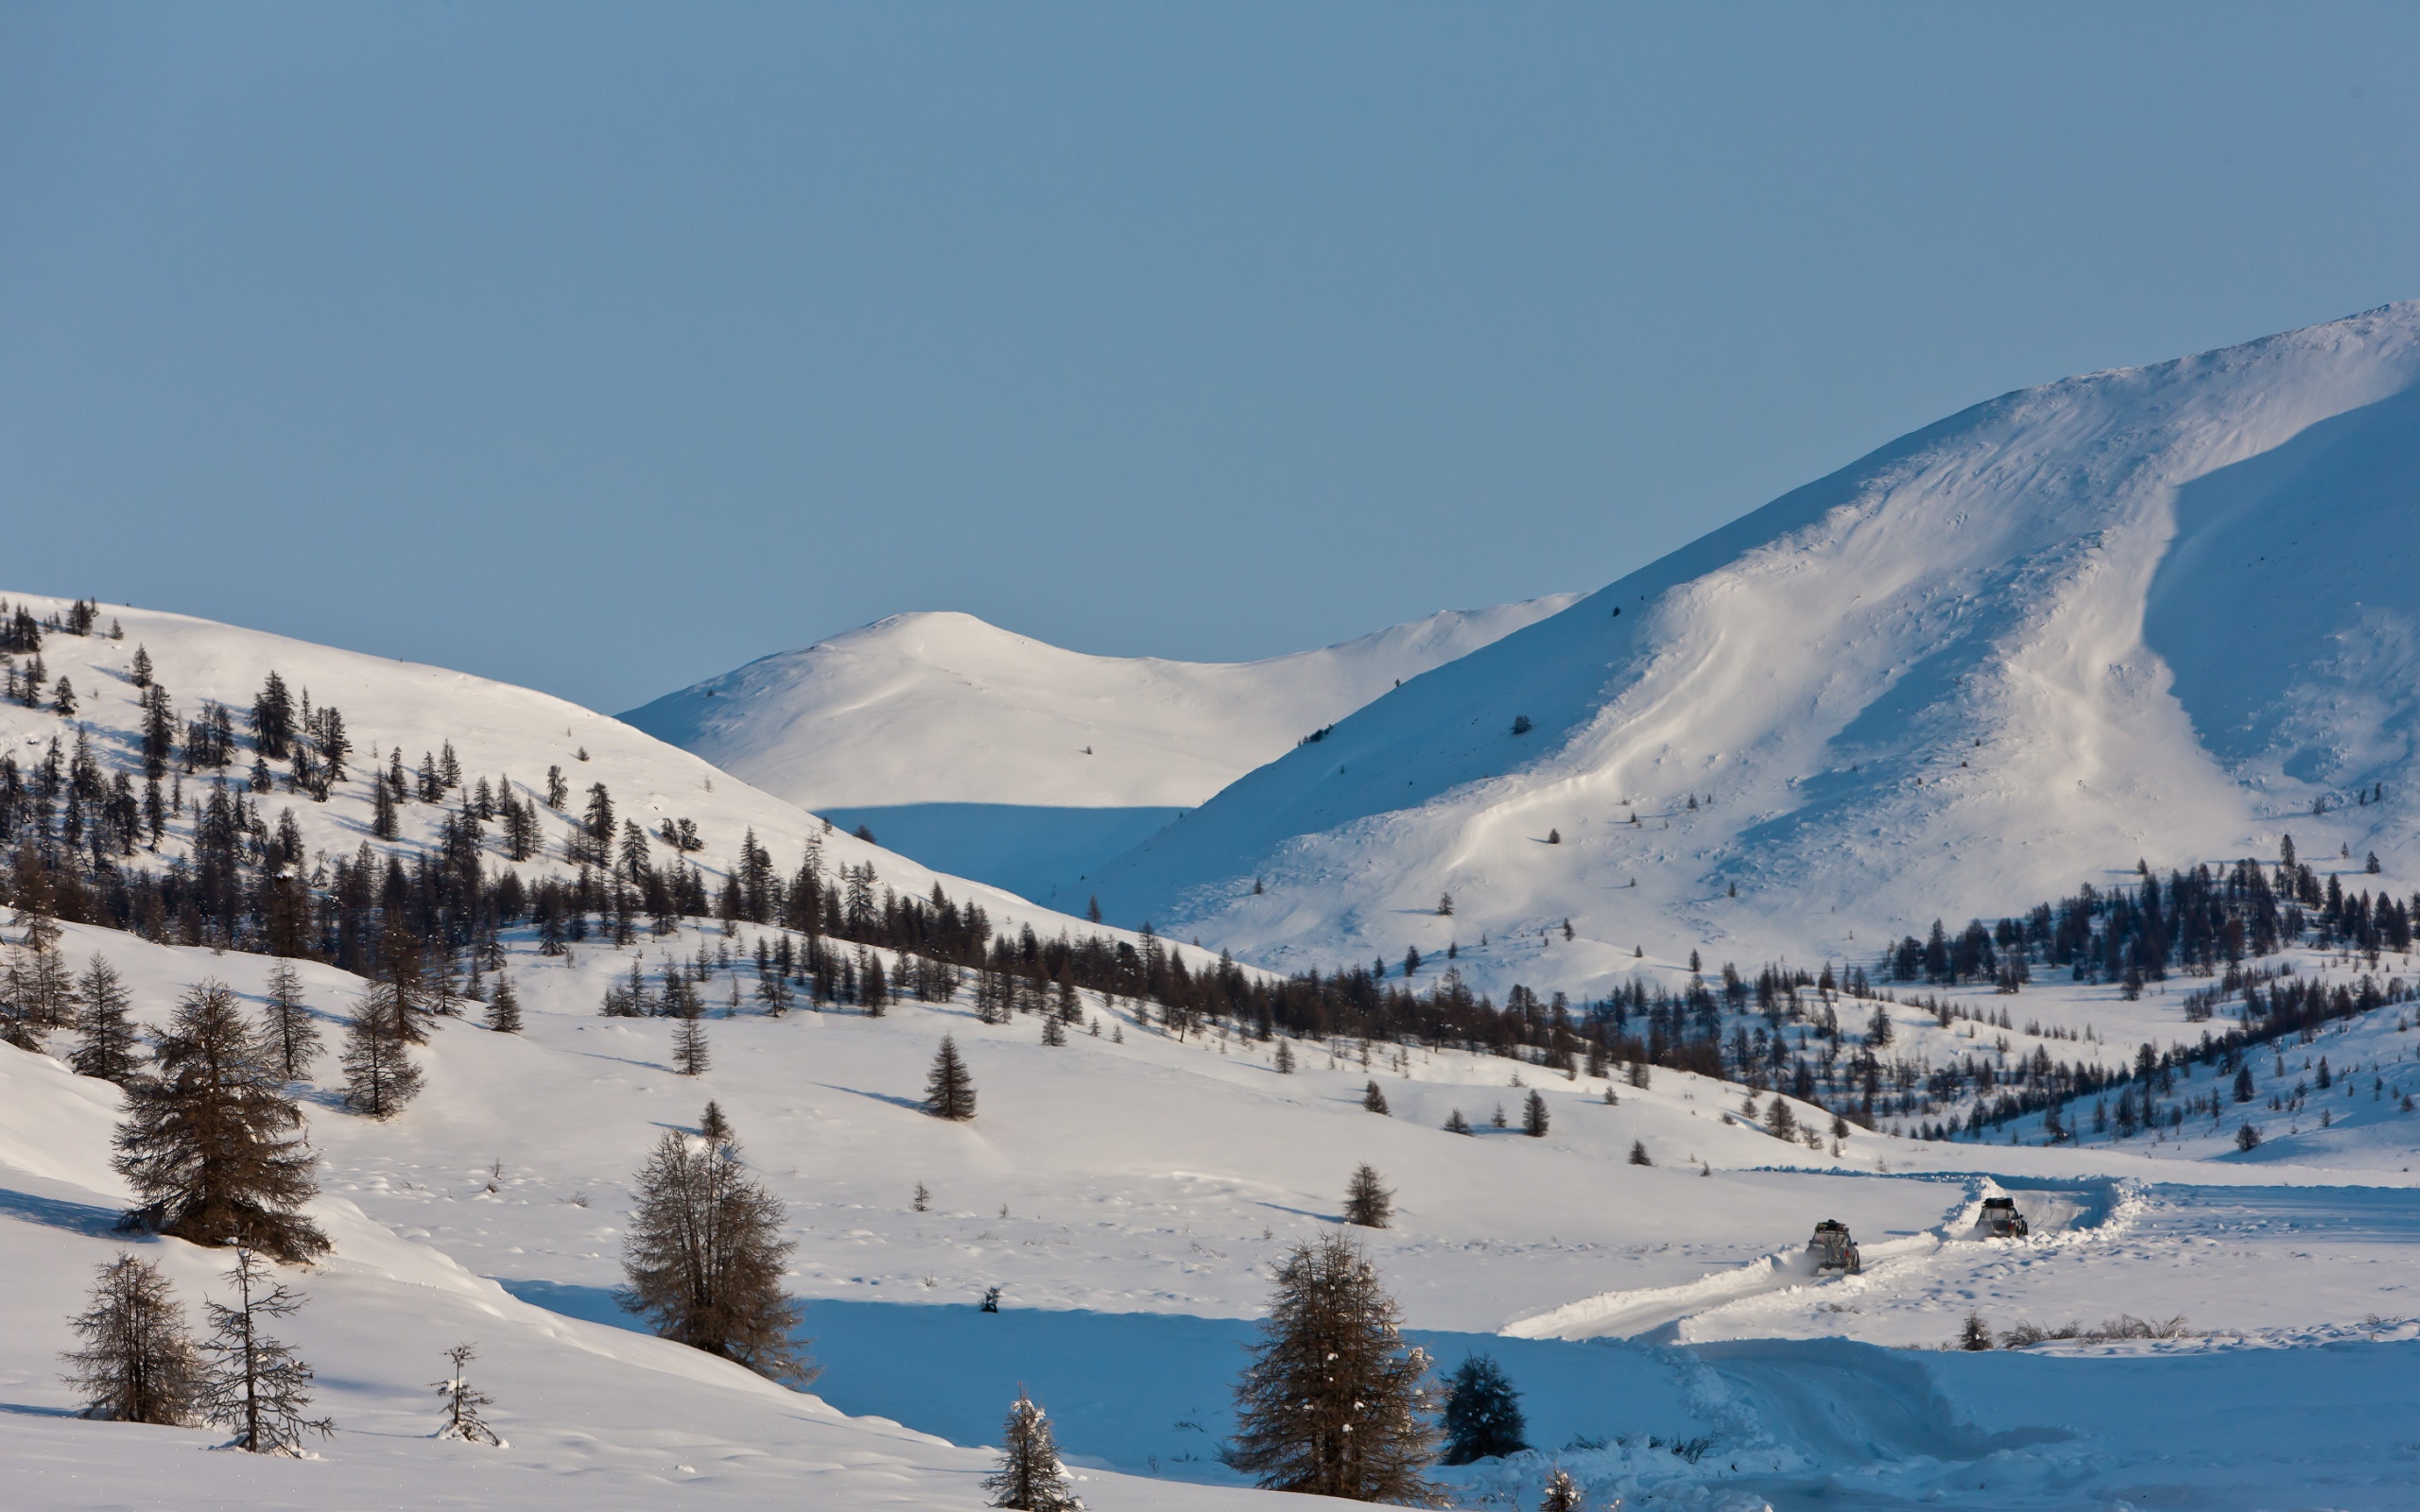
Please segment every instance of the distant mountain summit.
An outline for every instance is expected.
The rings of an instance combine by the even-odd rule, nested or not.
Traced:
[[[2289,831],[2306,854],[2362,856],[2411,844],[2420,663],[2420,304],[2403,304],[2197,356],[2012,392],[1898,440],[1542,620],[1377,698],[1326,736],[1253,772],[1093,879],[1112,918],[1182,932],[1264,964],[1295,968],[1453,952],[1475,987],[1588,988],[1646,960],[1872,957],[1887,935],[1997,914],[2135,870],[2274,851]]]
[[[1081,904],[1080,874],[1394,686],[1564,609],[1575,593],[1485,609],[1444,612],[1332,646],[1252,662],[1216,663],[1085,655],[1009,631],[961,612],[901,613],[799,650],[779,653],[651,702],[621,718],[793,803],[852,827],[865,823],[885,845],[1017,890]]]

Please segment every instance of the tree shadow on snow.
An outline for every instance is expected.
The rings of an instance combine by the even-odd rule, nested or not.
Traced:
[[[122,1214],[119,1210],[36,1195],[9,1189],[0,1189],[0,1213],[91,1237],[125,1237],[119,1226]]]

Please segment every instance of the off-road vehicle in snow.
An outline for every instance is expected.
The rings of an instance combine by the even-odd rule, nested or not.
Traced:
[[[2007,1238],[2022,1239],[2028,1237],[2030,1230],[2028,1221],[2017,1210],[2013,1196],[1997,1196],[1983,1198],[1979,1226],[1984,1237],[1996,1239]]]
[[[1818,1222],[1807,1248],[1818,1271],[1838,1270],[1854,1275],[1861,1272],[1861,1256],[1845,1225],[1835,1219]]]

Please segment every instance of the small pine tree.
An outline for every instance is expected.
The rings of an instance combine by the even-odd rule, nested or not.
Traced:
[[[1466,1120],[1458,1108],[1450,1111],[1449,1116],[1443,1126],[1446,1131],[1468,1136],[1472,1131]]]
[[[410,1059],[408,1046],[398,1027],[394,998],[374,989],[348,1023],[340,1062],[346,1076],[345,1101],[349,1108],[381,1122],[398,1114],[423,1089],[423,1074]]]
[[[1994,1334],[1981,1317],[1979,1310],[1970,1310],[1963,1323],[1958,1342],[1960,1349],[1970,1351],[1986,1351],[1995,1348]]]
[[[1067,1043],[1064,1022],[1055,1013],[1047,1013],[1043,1016],[1041,1041],[1045,1046],[1063,1047]]]
[[[1538,1512],[1580,1512],[1582,1503],[1582,1490],[1566,1471],[1558,1467],[1551,1473],[1544,1488]]]
[[[702,1112],[698,1135],[712,1146],[734,1142],[733,1128],[717,1101],[710,1099]]]
[[[674,1032],[672,1050],[675,1069],[680,1075],[692,1076],[701,1075],[710,1066],[709,1049],[702,1021],[696,1018],[685,1018],[678,1022]]]
[[[971,1076],[955,1045],[954,1037],[943,1035],[928,1074],[925,1109],[934,1116],[953,1121],[966,1122],[975,1116],[976,1093]]]
[[[1370,1079],[1366,1084],[1361,1105],[1364,1109],[1382,1115],[1390,1114],[1389,1104],[1379,1085],[1374,1079]]]
[[[485,1017],[485,1026],[494,1033],[520,1034],[523,1028],[522,1014],[515,990],[509,976],[500,973],[495,979]]]
[[[493,1398],[470,1385],[463,1371],[466,1364],[476,1357],[475,1346],[464,1342],[442,1351],[453,1367],[448,1378],[432,1384],[442,1400],[446,1418],[436,1437],[504,1448],[504,1441],[484,1420],[481,1409],[493,1405]]]
[[[1081,1512],[1082,1504],[1070,1491],[1068,1477],[1057,1454],[1051,1430],[1043,1410],[1022,1389],[1009,1411],[1003,1429],[1003,1444],[998,1469],[982,1483],[994,1507],[1028,1512]]]
[[[193,1420],[200,1382],[200,1362],[188,1334],[184,1315],[168,1282],[153,1263],[123,1252],[98,1268],[88,1310],[69,1322],[84,1344],[62,1357],[70,1367],[64,1378],[84,1400],[83,1416],[93,1418],[179,1426]]]
[[[283,1076],[289,1082],[306,1078],[320,1046],[321,1037],[302,998],[299,976],[290,962],[281,959],[272,968],[268,978],[268,1041]]]
[[[1397,1310],[1357,1246],[1340,1234],[1296,1247],[1281,1264],[1262,1340],[1236,1388],[1236,1429],[1224,1461],[1266,1488],[1408,1505],[1440,1505],[1440,1490],[1421,1477],[1437,1441],[1426,1352],[1403,1344]]]
[[[147,689],[150,686],[154,673],[154,666],[145,645],[140,642],[130,667],[130,680],[137,689]]]
[[[1344,1221],[1349,1224],[1374,1228],[1386,1228],[1391,1221],[1392,1194],[1383,1186],[1378,1173],[1370,1165],[1364,1164],[1357,1168],[1350,1180],[1343,1213]]]
[[[1278,1074],[1290,1074],[1296,1070],[1296,1058],[1287,1039],[1279,1038],[1273,1057],[1273,1067]]]
[[[2248,1152],[2257,1147],[2261,1141],[2261,1136],[2257,1128],[2247,1121],[2239,1125],[2236,1139],[2237,1147],[2239,1151]]]
[[[637,1200],[624,1247],[625,1285],[616,1296],[626,1309],[648,1316],[661,1336],[734,1361],[770,1379],[806,1384],[818,1373],[792,1334],[800,1322],[799,1307],[779,1287],[792,1244],[780,1237],[786,1215],[781,1202],[745,1174],[735,1140],[696,1141],[678,1131],[666,1130],[637,1178]]]
[[[1508,1455],[1527,1449],[1525,1421],[1516,1391],[1491,1355],[1470,1355],[1447,1381],[1441,1424],[1445,1439],[1443,1464],[1466,1465],[1478,1459]]]
[[[1628,1156],[1628,1163],[1636,1166],[1651,1166],[1653,1163],[1641,1139],[1634,1139]]]
[[[265,1049],[245,1022],[233,992],[220,983],[205,982],[188,989],[157,1046],[157,1075],[127,1087],[128,1115],[116,1129],[114,1164],[143,1204],[128,1215],[128,1224],[204,1245],[240,1245],[297,1263],[328,1249],[327,1238],[299,1211],[316,1193],[312,1154],[299,1132],[301,1119]]]
[[[292,1315],[305,1300],[280,1282],[271,1284],[273,1273],[255,1251],[238,1246],[227,1280],[235,1292],[236,1305],[205,1304],[214,1332],[201,1349],[209,1363],[199,1397],[200,1411],[208,1420],[234,1431],[231,1447],[261,1454],[300,1455],[304,1434],[332,1435],[332,1421],[303,1417],[312,1400],[308,1388],[314,1373],[288,1347],[261,1332],[265,1320]]]
[[[1530,1137],[1542,1139],[1549,1130],[1549,1112],[1541,1092],[1532,1089],[1526,1102],[1523,1119],[1523,1132]]]
[[[78,985],[78,1028],[80,1041],[69,1063],[78,1074],[123,1086],[130,1085],[143,1074],[143,1048],[130,1014],[131,998],[121,978],[105,958],[95,954]]]

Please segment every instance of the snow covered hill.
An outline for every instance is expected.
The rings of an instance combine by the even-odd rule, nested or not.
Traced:
[[[25,782],[35,784],[55,745],[64,781],[82,740],[105,782],[123,771],[140,787],[146,690],[132,679],[138,651],[172,707],[179,752],[188,725],[223,707],[239,737],[268,675],[277,673],[299,706],[337,707],[353,747],[347,773],[321,802],[291,788],[283,765],[271,790],[247,796],[272,831],[291,814],[306,871],[377,840],[369,772],[400,759],[410,790],[451,751],[461,782],[437,800],[400,804],[395,841],[408,854],[436,849],[445,822],[482,782],[498,801],[509,793],[533,805],[539,834],[527,862],[507,862],[493,832],[482,841],[486,865],[517,868],[529,879],[575,871],[562,849],[601,782],[620,822],[637,822],[648,833],[650,863],[664,868],[684,860],[718,887],[751,833],[786,874],[813,847],[826,869],[873,865],[877,885],[920,897],[934,887],[978,903],[1011,928],[1028,922],[1042,935],[1099,930],[994,887],[940,871],[865,842],[631,726],[545,694],[435,667],[365,655],[164,611],[102,603],[95,635],[47,634],[36,655],[9,658],[12,687],[39,664],[43,680],[37,707],[0,698],[0,751],[12,756]],[[142,848],[131,864],[154,868],[190,854],[194,824],[214,783],[247,788],[251,753],[242,738],[228,767],[186,774],[182,757],[168,764],[161,785],[172,807],[156,850]],[[38,620],[64,616],[69,600],[14,595]],[[660,837],[666,820],[694,828],[694,847],[682,850]],[[544,802],[549,767],[560,770],[566,797],[560,808]],[[69,682],[76,706],[68,715],[53,707],[57,679]]]
[[[2199,356],[2071,379],[1994,400],[1906,438],[1605,588],[1569,609],[1389,692],[1311,745],[1256,770],[1096,876],[1109,916],[1195,935],[1259,963],[1291,968],[1458,949],[1461,970],[1479,987],[1593,989],[1636,958],[1869,958],[1885,936],[2012,911],[2134,868],[2275,851],[2286,831],[2310,854],[2390,854],[2410,845],[2420,804],[2411,768],[2420,677],[2420,304],[2405,304]]]
[[[941,869],[982,879],[1042,900],[1168,822],[1173,816],[1402,681],[1564,609],[1578,595],[1561,594],[1495,608],[1443,612],[1332,646],[1243,664],[1083,655],[1004,630],[961,612],[902,613],[800,650],[780,653],[656,700],[620,717],[788,801],[854,829],[863,823],[883,842]],[[1068,890],[1060,903],[1081,905],[1082,894]]]
[[[285,1325],[337,1430],[307,1462],[207,1452],[217,1434],[78,1420],[57,1368],[95,1267],[129,1247],[161,1265],[188,1307],[222,1295],[223,1253],[112,1229],[130,1195],[108,1162],[121,1093],[61,1064],[76,1032],[50,1029],[43,1053],[0,1044],[0,1439],[11,1507],[297,1508],[406,1501],[468,1508],[860,1505],[972,1512],[1006,1400],[1023,1383],[1047,1405],[1095,1509],[1276,1507],[1219,1462],[1238,1363],[1288,1246],[1335,1231],[1348,1173],[1368,1161],[1395,1192],[1392,1227],[1357,1231],[1416,1338],[1445,1368],[1485,1351],[1519,1384],[1535,1451],[1440,1472],[1462,1503],[1531,1505],[1556,1462],[1581,1477],[1595,1506],[1720,1508],[1861,1504],[2048,1508],[2117,1501],[2232,1508],[2290,1503],[2324,1476],[2331,1505],[2386,1509],[2410,1501],[2398,1414],[2420,1382],[2407,1255],[2420,1238],[2411,956],[2302,943],[2261,964],[2295,981],[2389,993],[2240,1057],[2256,1094],[2187,1040],[2257,1017],[2223,996],[2216,1022],[2187,1018],[2186,983],[2037,983],[2011,1000],[1982,982],[1939,988],[1941,1009],[1802,989],[1788,1009],[1716,1008],[1718,1025],[1816,1066],[1836,1100],[1867,1050],[1881,1126],[1849,1129],[1800,1096],[1666,1066],[1555,1067],[1533,1046],[1266,1035],[1247,1015],[1186,1014],[1071,985],[1067,1019],[982,1010],[971,981],[884,1010],[767,1006],[754,963],[809,944],[775,925],[692,915],[551,951],[544,927],[515,914],[493,942],[526,1012],[520,1034],[442,1017],[416,1051],[427,1090],[389,1121],[347,1111],[333,1045],[292,1089],[320,1170],[312,1215],[337,1244],[323,1263],[284,1274],[311,1305]],[[124,856],[117,793],[141,789],[138,647],[184,718],[251,698],[268,670],[343,711],[358,753],[322,803],[274,770],[241,873],[255,894],[369,848],[397,884],[441,864],[475,782],[535,799],[544,845],[521,863],[476,836],[482,868],[557,878],[586,782],[606,783],[623,814],[694,823],[699,850],[652,841],[654,866],[735,867],[740,834],[913,891],[939,885],[1047,935],[1084,927],[865,846],[646,735],[520,689],[108,605],[126,637],[44,636],[41,708],[0,702],[0,812],[14,823],[10,896],[32,875],[23,853],[104,846],[90,870],[212,867],[198,839],[251,765],[168,770],[160,848]],[[824,1376],[801,1394],[639,1332],[613,1298],[636,1167],[665,1129],[694,1128],[708,1098],[735,1125],[752,1172],[786,1206],[790,1274]],[[64,923],[66,963],[108,959],[154,1029],[190,984],[222,980],[257,1014],[274,964],[172,914],[137,933]],[[2080,1092],[2054,1146],[2042,1110],[2001,1121],[1987,1140],[1909,1140],[2036,1065],[2126,1067],[2137,1042],[2178,1051],[2104,1129]],[[1979,1304],[1995,1329],[2190,1314],[2193,1329],[1954,1358],[1931,1351]],[[432,1382],[451,1344],[472,1342],[509,1449],[439,1441]],[[610,988],[637,974],[657,997],[677,975],[707,1004],[705,1065],[674,1064],[675,1020],[600,1015]],[[464,781],[402,808],[389,838],[361,775],[374,744],[420,769],[453,748]],[[942,1034],[954,1035],[977,1083],[977,1117],[945,1124],[917,1105]],[[298,961],[302,998],[332,1040],[371,985],[328,962]],[[1858,1277],[1815,1274],[1802,1249],[1815,1217],[1849,1222],[1868,1249]],[[1979,1199],[2014,1193],[2038,1229],[2022,1242],[1977,1233]],[[0,984],[23,979],[28,919],[0,922]],[[2344,865],[2339,883],[2409,890],[2420,876]],[[895,983],[917,975],[908,955],[863,947]],[[544,802],[547,765],[568,773],[563,807]],[[277,862],[290,809],[301,853]],[[1994,1078],[1926,1075],[1958,1062]]]

